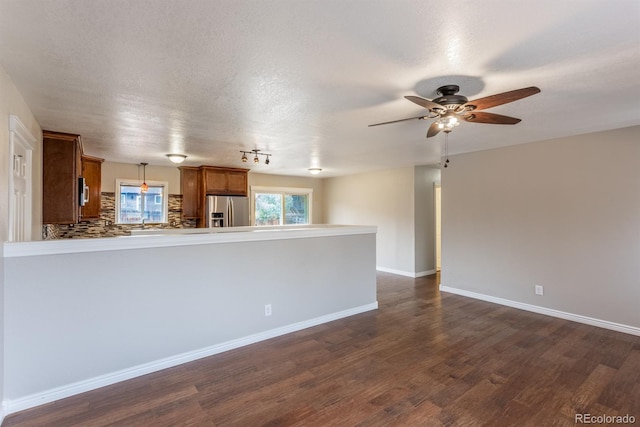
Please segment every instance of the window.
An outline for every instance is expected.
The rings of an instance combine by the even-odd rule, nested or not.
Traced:
[[[288,188],[266,187],[256,187],[252,186],[251,191],[253,219],[253,224],[257,226],[276,225],[303,224],[311,224],[311,219],[312,189],[306,188]]]
[[[168,215],[168,182],[147,181],[149,188],[145,194],[140,191],[140,183],[133,181],[116,179],[116,224],[135,224],[166,223]]]

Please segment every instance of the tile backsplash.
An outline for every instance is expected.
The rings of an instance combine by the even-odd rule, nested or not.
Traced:
[[[101,204],[100,219],[90,220],[71,225],[59,224],[43,224],[43,239],[46,240],[70,238],[84,238],[107,237],[126,236],[130,235],[132,229],[141,229],[143,225],[129,225],[115,224],[115,193],[111,192],[103,192],[101,195]],[[168,224],[145,224],[144,229],[189,228],[196,228],[196,220],[181,220],[182,208],[182,195],[169,195],[168,202]]]

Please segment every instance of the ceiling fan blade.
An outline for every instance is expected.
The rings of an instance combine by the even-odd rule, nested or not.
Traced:
[[[418,119],[420,119],[421,120],[426,118],[426,116],[417,116],[419,117],[414,117],[402,119],[391,121],[373,124],[368,125],[368,127],[383,125],[394,123],[411,120]]]
[[[405,96],[406,99],[411,101],[423,107],[428,109],[428,110],[436,112],[446,110],[444,109],[446,108],[439,104],[423,98],[415,96]]]
[[[426,136],[427,138],[432,137],[438,134],[441,130],[438,123],[437,122],[433,122],[429,128]]]
[[[473,112],[468,114],[463,117],[465,121],[475,123],[500,124],[511,125],[519,123],[522,120],[517,118],[502,115],[484,112]]]
[[[473,111],[481,110],[512,102],[535,94],[540,93],[540,89],[536,87],[528,87],[520,89],[502,93],[470,101],[465,104],[464,107],[476,107],[471,110]]]

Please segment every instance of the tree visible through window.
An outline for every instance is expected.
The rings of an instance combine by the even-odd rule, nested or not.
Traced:
[[[262,189],[258,191],[252,191],[254,196],[255,218],[255,225],[259,226],[274,225],[305,224],[310,224],[310,219],[309,210],[311,198],[311,190],[304,189],[300,189],[301,194],[297,194],[293,191],[286,191],[274,189]]]

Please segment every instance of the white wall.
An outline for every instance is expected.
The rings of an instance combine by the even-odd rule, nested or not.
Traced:
[[[378,226],[377,241],[377,266],[381,270],[414,277],[432,273],[435,268],[435,229],[433,184],[440,182],[440,170],[429,166],[415,166],[325,179],[324,190],[325,211],[324,216],[326,222],[336,224],[374,225]]]
[[[41,239],[42,221],[42,205],[41,166],[42,140],[42,133],[40,127],[29,108],[4,69],[0,65],[0,194],[4,195],[0,199],[0,242],[6,241],[8,237],[9,211],[8,203],[9,169],[9,115],[16,115],[38,141],[33,153],[33,188],[32,239],[37,240]],[[5,372],[4,368],[5,356],[5,325],[4,321],[5,313],[5,279],[4,262],[0,262],[0,401],[4,400],[4,388]],[[0,407],[0,424],[4,415],[4,407]],[[0,248],[0,260],[3,260],[3,255]]]
[[[640,181],[640,126],[453,156],[450,167],[442,174],[443,202],[442,283],[446,286],[485,295],[640,328]],[[534,296],[534,284],[544,285],[544,296]]]
[[[33,173],[32,180],[33,184],[32,217],[32,240],[41,240],[42,225],[42,131],[31,111],[7,74],[1,66],[0,68],[0,185],[0,194],[8,195],[9,159],[9,115],[15,115],[37,140],[36,145],[32,154]],[[8,207],[9,197],[0,197],[0,241],[6,241],[8,237]]]
[[[106,161],[102,163],[101,176],[101,192],[115,192],[115,179],[131,179],[143,181],[143,167],[136,164],[119,163]],[[147,165],[146,170],[146,179],[149,181],[163,181],[168,182],[169,186],[168,190],[170,194],[181,194],[180,179],[180,170],[174,166],[159,166]]]
[[[317,224],[321,224],[325,223],[324,214],[324,180],[320,178],[290,176],[263,174],[250,172],[248,176],[249,182],[249,186],[282,187],[309,188],[313,188],[312,205],[312,223]]]
[[[412,274],[415,270],[414,225],[414,167],[401,168],[325,179],[325,220],[331,224],[377,225],[378,229],[376,246],[377,252],[376,264],[379,268]]]

